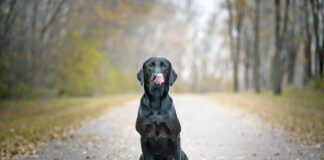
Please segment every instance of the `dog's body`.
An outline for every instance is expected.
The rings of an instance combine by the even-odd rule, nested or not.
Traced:
[[[177,76],[172,67],[170,62],[164,58],[154,57],[147,60],[143,65],[143,67],[140,71],[137,76],[138,79],[144,87],[145,92],[141,99],[136,125],[136,129],[141,136],[141,140],[142,154],[139,160],[187,160],[186,154],[182,151],[180,143],[180,135],[181,127],[171,98],[168,94],[169,87],[173,84],[177,77]]]

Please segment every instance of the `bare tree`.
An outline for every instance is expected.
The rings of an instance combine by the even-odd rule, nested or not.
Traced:
[[[315,55],[316,53],[315,70],[316,81],[317,83],[316,88],[318,88],[320,87],[320,83],[323,76],[324,62],[324,42],[323,38],[320,37],[320,26],[321,20],[324,25],[324,21],[323,18],[324,18],[323,14],[324,14],[322,10],[323,10],[323,4],[324,2],[319,0],[310,0],[312,14],[313,20],[313,25],[315,41]]]
[[[234,24],[233,9],[232,2],[228,0],[227,2],[226,0],[227,6],[227,7],[229,14],[228,33],[229,31],[230,50],[233,61],[233,89],[235,92],[238,91],[238,58],[237,49],[235,52],[234,47],[234,34],[233,36],[234,28]]]
[[[256,6],[255,11],[254,30],[255,37],[254,40],[254,63],[253,67],[254,87],[255,92],[259,93],[260,91],[260,61],[259,44],[259,26],[260,8],[260,0],[256,0],[255,2]]]
[[[284,43],[286,39],[285,35],[287,30],[288,17],[289,7],[289,0],[286,0],[284,13],[283,17],[283,21],[282,22],[281,7],[280,0],[274,0],[275,6],[275,53],[272,59],[272,85],[273,93],[279,95],[277,94],[281,94],[282,90],[283,69],[284,55]]]
[[[309,12],[310,14],[309,4],[309,0],[304,0],[303,3],[304,21],[304,32],[305,34],[304,39],[304,43],[305,47],[304,48],[304,59],[305,57],[304,64],[304,85],[306,85],[309,80],[313,77],[312,70],[312,57],[311,59],[312,52],[311,48],[312,42],[312,33],[310,29],[311,26],[309,16],[310,18]]]

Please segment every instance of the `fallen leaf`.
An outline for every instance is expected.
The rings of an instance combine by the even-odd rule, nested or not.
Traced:
[[[322,148],[321,147],[321,144],[319,143],[314,146],[318,149]]]

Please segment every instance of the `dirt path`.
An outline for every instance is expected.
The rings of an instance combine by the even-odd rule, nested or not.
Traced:
[[[175,95],[173,97],[178,116],[182,126],[181,136],[183,149],[191,160],[294,160],[321,160],[324,156],[324,142],[321,146],[314,144],[300,144],[293,142],[291,138],[285,133],[273,128],[256,117],[236,109],[230,109],[214,103],[209,99],[193,95]],[[25,159],[74,160],[91,159],[124,160],[137,160],[140,154],[140,147],[139,136],[135,130],[135,122],[139,101],[137,100],[115,109],[101,117],[86,124],[76,130],[71,132],[72,138],[62,141],[54,141],[45,145],[38,150],[37,155],[26,157],[17,157],[17,159]]]

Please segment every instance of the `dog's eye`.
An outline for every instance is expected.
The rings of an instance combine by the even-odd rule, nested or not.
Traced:
[[[148,67],[149,69],[153,69],[153,64],[149,64]]]
[[[167,65],[163,63],[162,62],[161,67],[164,69],[168,68],[167,67]]]

